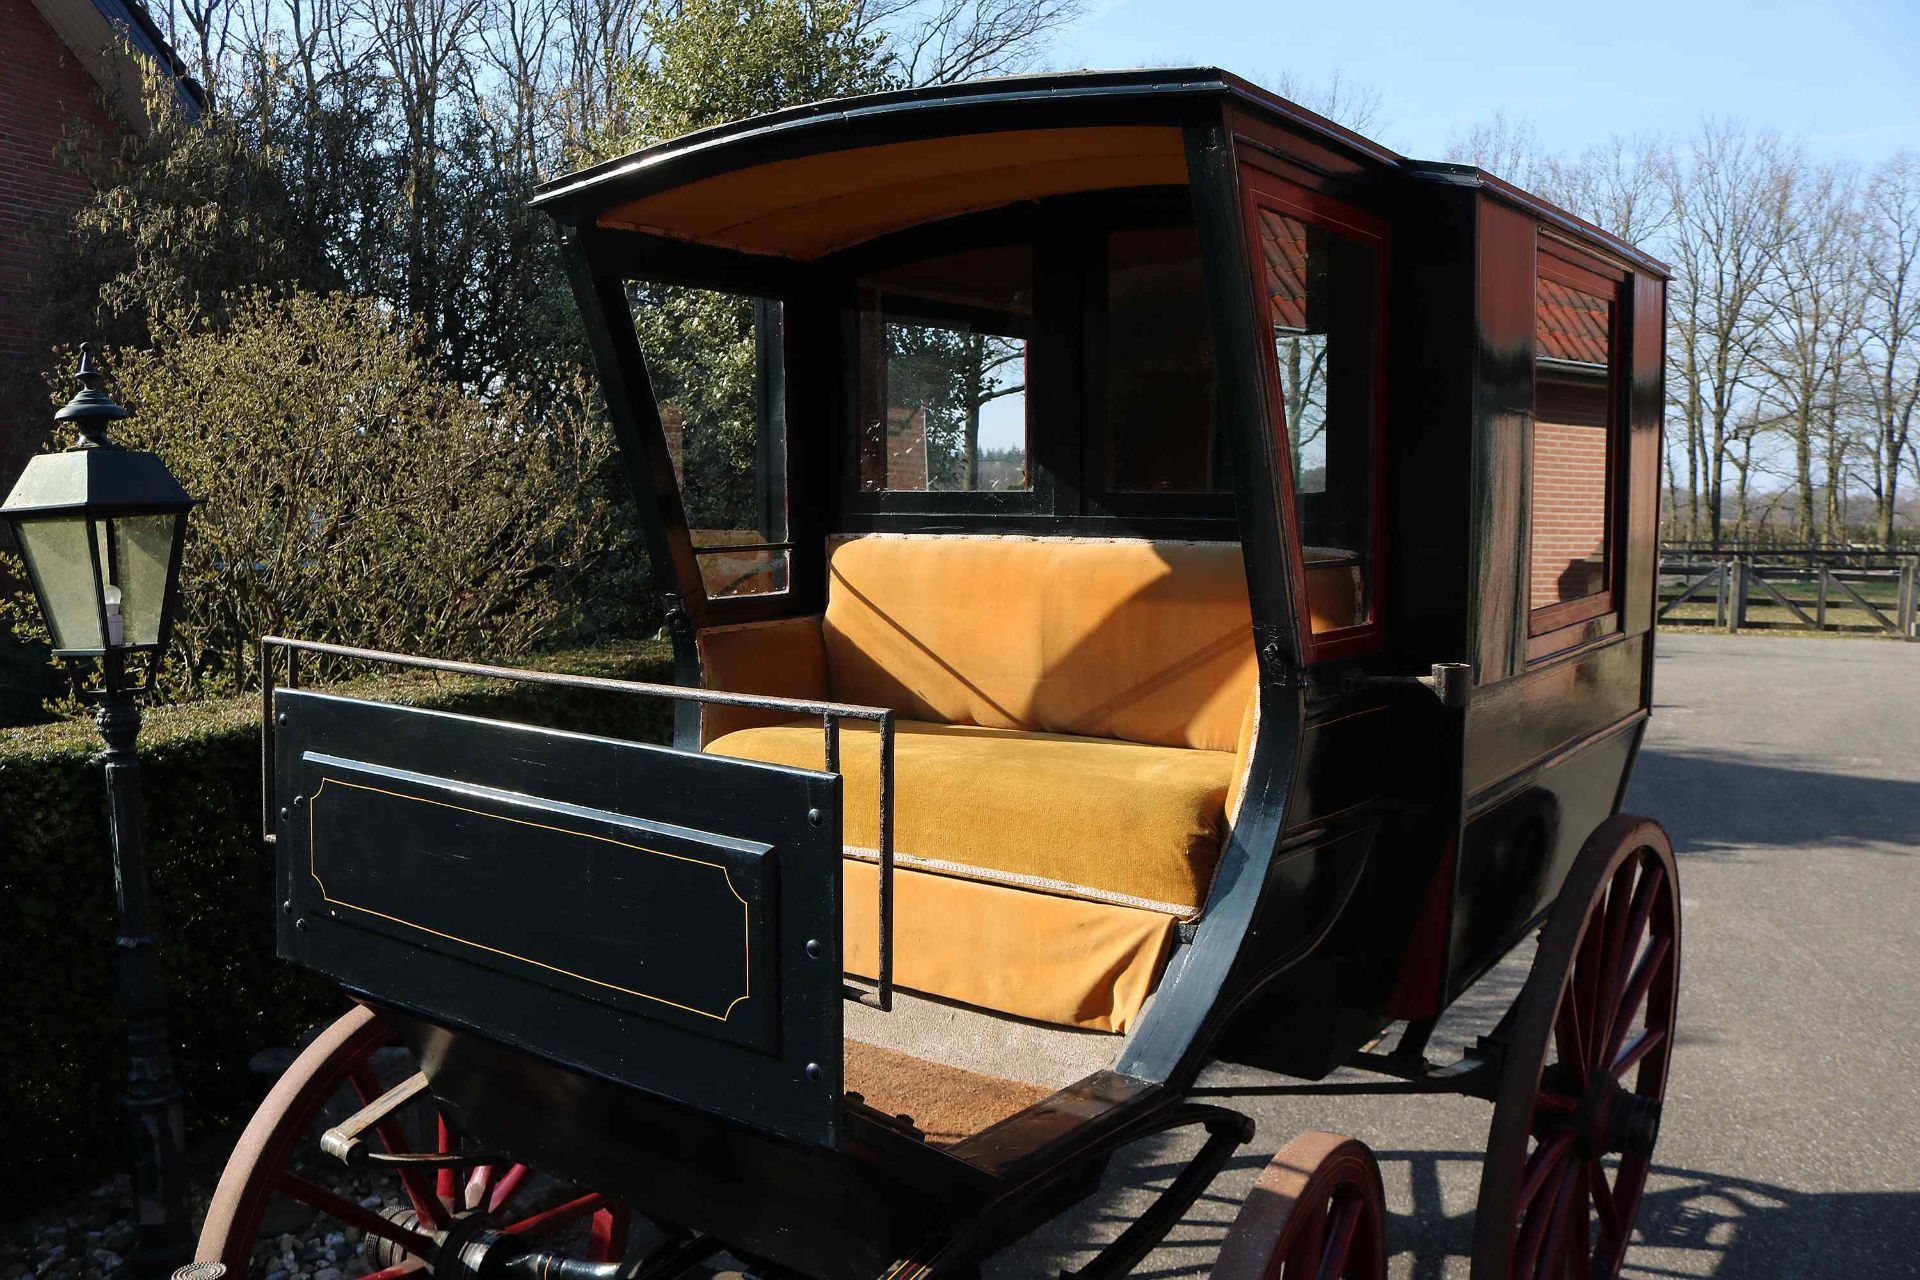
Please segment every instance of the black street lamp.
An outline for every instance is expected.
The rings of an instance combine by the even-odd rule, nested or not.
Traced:
[[[54,416],[73,425],[81,438],[65,451],[33,457],[0,510],[15,536],[59,658],[103,660],[101,688],[87,692],[107,748],[104,757],[118,912],[121,998],[132,1052],[125,1101],[134,1141],[132,1187],[138,1238],[132,1269],[135,1275],[166,1275],[187,1258],[189,1245],[182,1098],[174,1078],[166,1021],[166,992],[152,919],[136,739],[142,719],[136,695],[145,691],[168,640],[176,598],[186,520],[193,501],[156,454],[126,449],[106,439],[108,424],[130,414],[98,388],[102,378],[83,345],[78,373],[83,389]],[[145,681],[130,678],[128,654],[148,653]]]

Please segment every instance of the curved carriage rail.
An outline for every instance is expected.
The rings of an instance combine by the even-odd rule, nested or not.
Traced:
[[[893,823],[895,715],[892,709],[526,669],[429,657],[276,636],[260,637],[261,697],[262,840],[275,844],[273,804],[274,730],[273,698],[276,685],[271,655],[277,650],[286,653],[286,688],[299,688],[299,656],[305,653],[527,684],[587,689],[695,703],[789,712],[797,716],[819,716],[822,722],[824,770],[840,774],[840,730],[843,719],[876,723],[879,735],[878,962],[873,993],[848,985],[848,997],[890,1012],[893,992]]]

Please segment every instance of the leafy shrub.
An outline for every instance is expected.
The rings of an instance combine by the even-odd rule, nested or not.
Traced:
[[[522,655],[566,628],[564,601],[581,594],[580,580],[604,555],[610,440],[584,381],[565,382],[540,404],[510,391],[485,399],[439,378],[375,302],[338,295],[252,293],[230,302],[231,319],[219,328],[174,327],[152,349],[120,352],[111,361],[119,396],[137,413],[115,433],[123,443],[158,451],[190,492],[206,500],[190,522],[170,692],[187,696],[236,690],[253,684],[253,640],[267,633],[448,655]]]
[[[117,1004],[112,885],[97,734],[82,720],[0,733],[0,1000],[11,1034],[0,1038],[0,1077],[8,1081],[8,1104],[0,1110],[0,1145],[9,1153],[0,1189],[17,1206],[83,1177],[122,1167],[125,1155],[119,1098],[126,1065],[124,1030]],[[249,1057],[264,1047],[285,1046],[344,1007],[343,997],[324,980],[274,960],[272,858],[259,841],[258,703],[250,698],[153,709],[140,739],[154,895],[172,998],[171,1026],[190,1125],[222,1156],[265,1088],[248,1070]],[[645,740],[667,739],[671,710],[658,700],[485,681],[409,678],[352,686],[389,700]],[[584,674],[662,680],[671,664],[663,645],[651,644],[554,656],[541,665]]]

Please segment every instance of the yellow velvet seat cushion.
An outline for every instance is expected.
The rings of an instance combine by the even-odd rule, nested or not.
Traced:
[[[1178,915],[1198,912],[1218,860],[1226,800],[1237,762],[1233,751],[1196,750],[1049,733],[901,720],[896,731],[894,848],[900,866]],[[878,843],[878,732],[872,725],[847,724],[842,729],[843,838],[851,855],[872,857]],[[724,733],[706,748],[713,753],[813,769],[823,768],[822,730],[817,718]]]
[[[1231,753],[1254,687],[1255,652],[1241,547],[1233,544],[983,536],[869,534],[838,542],[830,552],[828,601],[821,627],[828,687],[836,701],[890,708],[914,720],[1117,739],[1143,744]]]

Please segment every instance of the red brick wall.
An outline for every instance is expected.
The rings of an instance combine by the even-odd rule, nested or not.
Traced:
[[[102,134],[110,127],[94,80],[45,22],[30,0],[0,0],[0,221],[0,369],[11,373],[45,341],[32,330],[37,309],[36,276],[40,228],[81,201],[87,191],[78,175],[56,164],[54,149],[64,132],[77,125]],[[15,390],[8,399],[0,399],[0,497],[10,488],[20,466],[37,447],[48,429],[49,410],[43,397],[33,392]],[[63,340],[79,342],[87,335],[60,335]],[[0,397],[14,380],[0,381]]]
[[[1588,566],[1600,566],[1606,535],[1607,433],[1605,424],[1578,424],[1535,421],[1533,448],[1530,583],[1532,608],[1592,594],[1602,583],[1603,571]]]

